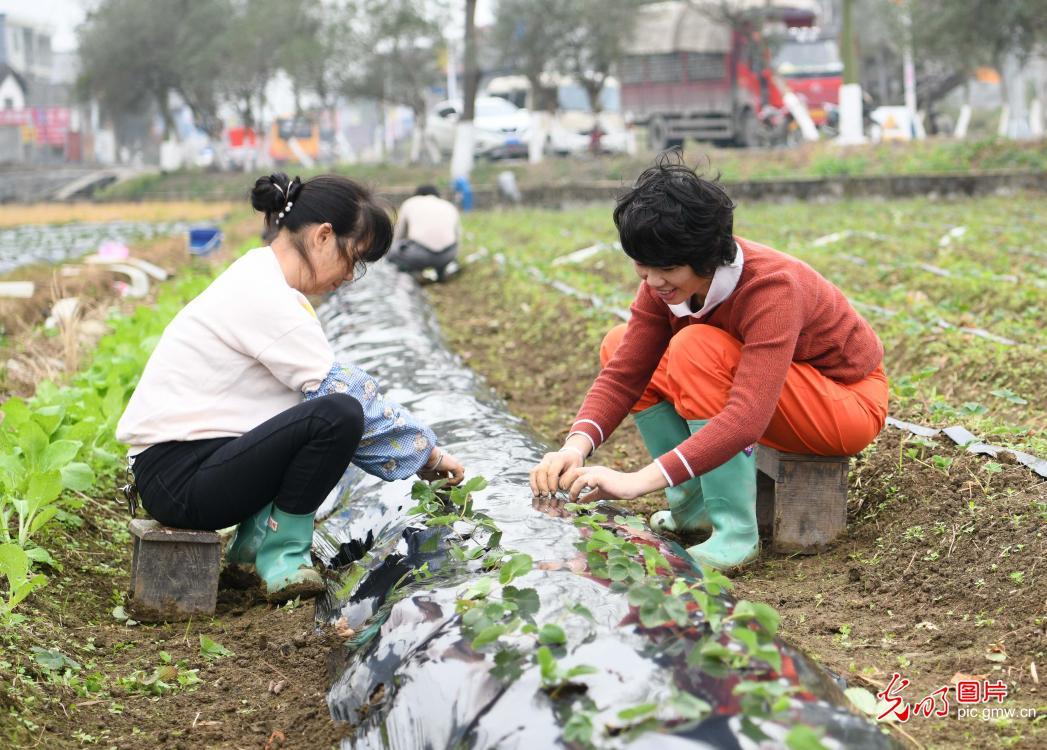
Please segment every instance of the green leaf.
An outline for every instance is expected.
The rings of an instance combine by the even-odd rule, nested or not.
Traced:
[[[29,525],[28,530],[29,535],[35,534],[38,531],[45,525],[52,520],[57,513],[59,509],[56,505],[50,505],[39,511],[33,518]],[[41,549],[40,551],[46,556],[46,560],[36,558],[30,553],[30,558],[40,562],[46,562],[52,565],[54,561]]]
[[[0,571],[8,580],[10,590],[16,588],[26,577],[30,564],[30,560],[23,549],[19,545],[12,543],[2,543],[0,547]]]
[[[63,486],[61,474],[57,471],[34,474],[30,479],[29,485],[26,494],[26,499],[30,504],[32,508],[40,508],[54,501],[61,493]]]
[[[629,603],[634,606],[639,606],[643,605],[656,606],[660,605],[666,596],[659,586],[653,584],[641,583],[637,583],[630,587],[628,591],[627,598]]]
[[[1028,401],[1011,390],[1005,388],[1002,388],[991,391],[991,394],[1017,405],[1024,405],[1028,403]]]
[[[484,577],[477,580],[467,588],[461,598],[468,600],[472,600],[484,598],[489,595],[493,584],[493,579],[490,577]]]
[[[502,564],[499,575],[499,580],[502,585],[507,584],[516,578],[526,574],[533,568],[533,560],[529,554],[515,554],[509,560]]]
[[[74,660],[68,657],[60,651],[33,646],[30,650],[33,652],[35,661],[48,671],[62,671],[67,667],[75,672],[81,670],[81,665]]]
[[[468,494],[482,490],[487,487],[487,482],[485,478],[481,476],[476,476],[466,481],[464,485],[461,486],[461,490]]]
[[[491,675],[504,682],[510,682],[518,678],[523,673],[522,664],[524,657],[518,650],[510,648],[504,648],[497,651],[494,657],[495,667],[490,670]]]
[[[210,659],[215,659],[228,656],[232,656],[233,652],[205,635],[201,634],[199,638],[201,655]]]
[[[652,713],[657,710],[658,706],[654,703],[645,703],[622,710],[618,712],[617,716],[624,721],[632,721]]]
[[[540,668],[540,672],[543,682],[555,682],[558,674],[557,662],[550,649],[546,646],[540,646],[535,653],[535,660]]]
[[[495,641],[505,633],[507,629],[505,625],[497,623],[481,629],[472,641],[471,646],[474,650],[478,650],[484,646]]]
[[[23,399],[15,397],[4,401],[0,407],[0,411],[5,415],[1,423],[5,429],[17,430],[24,423],[31,418],[31,411]]]
[[[48,436],[36,421],[29,420],[22,424],[18,433],[18,443],[31,466],[37,467],[49,443]]]
[[[113,385],[107,391],[102,403],[102,412],[107,420],[112,420],[118,417],[123,411],[125,402],[124,397],[125,389],[121,386]]]
[[[539,642],[546,645],[562,645],[566,643],[566,635],[562,627],[556,624],[551,623],[547,623],[540,628],[538,635]]]
[[[878,701],[875,695],[865,688],[857,687],[850,687],[845,690],[844,694],[857,709],[862,713],[868,716],[872,716],[877,714],[877,705]]]
[[[35,409],[32,414],[33,419],[44,431],[48,436],[52,435],[61,423],[65,414],[65,408],[59,405],[54,405]]]
[[[503,599],[513,602],[517,607],[518,614],[525,619],[530,619],[540,610],[540,601],[537,591],[533,588],[527,588],[521,589],[511,586],[506,586],[502,592]]]
[[[0,454],[0,484],[12,492],[23,485],[27,469],[25,462],[19,456],[8,453]]]
[[[80,462],[71,462],[62,467],[60,471],[62,482],[65,488],[71,490],[85,492],[91,489],[95,482],[95,474],[88,464]]]
[[[701,721],[711,712],[712,708],[710,704],[703,700],[689,693],[679,691],[675,691],[669,702],[674,711],[682,718],[689,721]]]
[[[807,725],[799,724],[790,729],[785,738],[785,743],[789,750],[827,750],[826,746],[821,742],[820,733]]]
[[[81,443],[77,441],[67,440],[59,440],[50,443],[44,451],[40,463],[40,470],[47,471],[60,469],[71,462],[79,451]]]
[[[588,608],[581,604],[575,603],[568,607],[568,611],[584,618],[591,622],[595,622],[594,616]]]
[[[597,673],[601,670],[593,666],[589,665],[577,665],[567,670],[564,676],[567,681],[572,680],[577,677]]]
[[[564,725],[563,736],[564,740],[568,742],[576,742],[588,747],[592,741],[592,735],[594,730],[593,721],[591,714],[584,711],[575,711],[570,716]]]

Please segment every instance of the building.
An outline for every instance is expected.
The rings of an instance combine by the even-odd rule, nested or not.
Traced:
[[[73,78],[71,62],[52,50],[52,29],[45,24],[21,19],[9,13],[0,13],[0,162],[59,161],[80,158],[79,134],[72,132],[77,118],[72,107],[71,94]]]

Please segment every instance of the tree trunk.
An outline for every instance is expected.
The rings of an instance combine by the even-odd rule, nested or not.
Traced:
[[[416,164],[421,161],[422,151],[424,143],[425,133],[425,123],[426,111],[424,105],[420,108],[416,107],[412,107],[412,111],[414,119],[414,126],[412,130],[412,137],[409,154],[409,163]]]
[[[474,141],[473,122],[475,115],[475,102],[479,79],[475,33],[475,20],[476,0],[466,0],[465,10],[464,79],[464,91],[462,113],[455,130],[455,138],[450,168],[452,183],[460,178],[468,181],[474,162]]]
[[[600,95],[603,89],[606,76],[603,76],[597,81],[584,77],[580,77],[579,80],[586,92],[594,117],[600,113],[602,109],[600,99]]]
[[[165,141],[173,137],[176,141],[179,140],[177,131],[168,102],[168,91],[162,91],[160,92],[155,92],[154,95],[164,126],[163,139]]]

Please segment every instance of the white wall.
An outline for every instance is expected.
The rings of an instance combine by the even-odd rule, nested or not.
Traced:
[[[14,77],[15,76],[9,74],[0,84],[0,109],[23,109],[26,105],[24,93]],[[9,107],[7,104],[9,99],[11,103]]]

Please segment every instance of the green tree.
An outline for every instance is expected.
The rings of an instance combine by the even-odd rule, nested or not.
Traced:
[[[574,18],[564,53],[565,72],[570,73],[586,91],[593,112],[600,112],[600,94],[606,80],[611,74],[622,54],[623,45],[632,26],[639,0],[574,0],[566,4],[573,12]]]
[[[995,0],[907,0],[912,19],[912,30],[917,58],[939,61],[968,72],[981,65],[1000,67],[1004,56],[1012,51],[1024,59],[1047,43],[1047,3],[1042,0],[1008,0],[1002,3]]]
[[[173,132],[173,119],[169,104],[170,95],[175,92],[184,99],[200,125],[213,132],[217,121],[213,81],[219,69],[221,53],[216,41],[226,31],[229,15],[228,0],[169,0],[162,3],[142,3],[135,0],[103,0],[89,15],[79,31],[79,48],[82,68],[78,86],[83,95],[96,97],[106,109],[114,113],[141,113],[152,103],[161,115],[167,136]]]
[[[291,19],[297,26],[288,30],[279,48],[278,60],[281,67],[291,80],[295,99],[296,112],[301,114],[303,94],[314,93],[323,108],[331,108],[345,75],[346,61],[358,59],[360,50],[352,47],[352,40],[349,10],[345,3],[325,2],[321,0],[302,0],[298,5],[299,14]]]
[[[563,72],[567,65],[567,56],[575,30],[573,26],[577,19],[576,3],[569,0],[498,0],[491,43],[501,52],[501,64],[525,75],[530,83],[532,101],[531,108],[537,111],[552,112],[556,106],[556,86],[550,84],[550,77]]]
[[[341,85],[343,93],[407,107],[413,111],[419,132],[418,138],[423,138],[427,107],[427,90],[441,79],[440,60],[444,45],[442,27],[447,15],[447,7],[441,2],[419,3],[412,0],[358,0],[349,25],[352,40],[349,45],[362,53],[354,56]],[[419,150],[413,149],[412,158],[417,158]]]
[[[311,3],[297,3],[284,0],[229,0],[232,4],[232,14],[227,33],[218,40],[223,63],[215,85],[221,98],[235,107],[244,125],[248,127],[260,127],[259,115],[266,101],[266,87],[283,65],[285,58],[282,54],[290,41],[308,27],[306,10]]]

